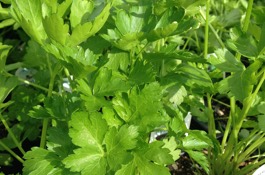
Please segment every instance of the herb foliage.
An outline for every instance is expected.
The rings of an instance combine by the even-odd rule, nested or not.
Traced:
[[[176,161],[182,152],[186,152],[208,174],[245,174],[251,172],[263,163],[265,159],[240,169],[240,163],[253,159],[252,155],[264,142],[264,102],[263,84],[265,77],[264,66],[265,28],[260,16],[265,14],[262,6],[255,7],[252,0],[241,2],[218,2],[214,5],[209,1],[143,1],[97,0],[93,1],[77,0],[54,1],[46,0],[16,0],[1,1],[6,7],[0,6],[0,13],[3,20],[0,24],[0,28],[10,27],[17,31],[20,26],[29,37],[24,48],[26,53],[16,63],[7,62],[13,48],[4,39],[0,46],[0,118],[8,134],[0,139],[0,150],[7,152],[23,164],[23,174],[100,174],[159,174],[170,174],[168,167]],[[230,102],[230,112],[225,128],[217,128],[212,102],[220,97],[226,97]],[[200,120],[208,123],[208,134],[203,130],[188,130],[183,120],[189,111]],[[32,70],[34,81],[15,76],[15,70],[20,67],[26,67]],[[157,130],[165,130],[169,133],[163,138],[149,143],[150,133]],[[32,141],[40,138],[40,145],[24,151],[22,143],[28,140]],[[217,140],[216,131],[224,129],[221,143]],[[249,133],[241,138],[237,137],[246,127]],[[240,25],[243,12],[247,13],[241,28]],[[70,88],[66,89],[63,85],[66,78]],[[13,152],[12,148],[18,148],[20,153]],[[208,155],[202,151],[207,149]],[[247,65],[242,59],[247,59]],[[212,16],[208,15],[212,9]],[[201,38],[204,42],[200,43]]]

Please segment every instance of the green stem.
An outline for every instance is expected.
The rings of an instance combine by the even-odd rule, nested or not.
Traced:
[[[209,93],[207,93],[207,98],[208,114],[208,123],[209,135],[213,137],[214,138],[216,138],[216,134],[215,123],[214,117],[212,109],[212,106],[211,97]]]
[[[24,160],[13,151],[1,141],[0,140],[0,145],[8,152],[20,162],[23,164],[24,162]]]
[[[46,96],[51,97],[52,95],[53,89],[56,75],[60,68],[59,64],[57,64],[54,71],[52,71],[50,61],[49,63],[49,58],[47,58],[48,65],[51,75],[51,76],[49,84],[48,95]],[[49,123],[49,119],[43,119],[42,131],[41,136],[40,146],[41,148],[45,148],[46,143],[46,139],[47,131]]]
[[[243,32],[247,32],[250,21],[251,14],[253,5],[253,1],[255,0],[249,0],[248,3],[248,5],[245,19],[244,20],[243,29],[242,27]]]
[[[218,42],[221,46],[223,48],[225,48],[225,46],[223,42],[216,31],[213,26],[209,23],[210,24],[208,24],[211,30],[216,38]],[[200,13],[204,20],[206,21],[206,17],[204,15],[202,11],[200,11]]]
[[[5,71],[8,71],[6,72],[17,69],[23,66],[23,63],[19,62],[16,63],[5,65]]]
[[[206,60],[208,52],[208,48],[209,32],[209,18],[210,4],[210,0],[207,0],[206,3],[206,11],[205,26],[205,33],[204,48],[204,57]]]
[[[12,139],[16,145],[17,147],[24,156],[25,152],[21,145],[15,136],[13,132],[8,125],[6,121],[0,112],[0,118],[2,122],[9,134]]]

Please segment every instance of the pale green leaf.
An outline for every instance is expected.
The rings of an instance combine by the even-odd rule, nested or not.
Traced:
[[[22,27],[27,34],[39,43],[42,43],[47,37],[42,24],[42,17],[41,0],[22,0],[24,1],[18,0],[12,0],[11,13],[11,14],[15,19]]]
[[[111,7],[111,5],[109,2],[103,9],[99,15],[95,17],[94,21],[92,22],[87,22],[83,24],[78,24],[74,29],[69,39],[68,44],[71,46],[75,46],[83,42],[90,37],[99,31],[103,26],[108,18],[108,17],[110,13],[109,11]]]
[[[165,143],[163,147],[164,148],[168,148],[166,149],[170,150],[170,153],[174,161],[178,159],[179,159],[181,152],[181,150],[176,148],[178,148],[178,145],[176,141],[176,138],[172,136],[173,137],[171,137],[168,139],[164,139],[163,142]]]
[[[69,26],[66,24],[64,24],[63,18],[62,18],[56,14],[52,14],[51,16],[47,16],[43,21],[43,25],[46,32],[49,37],[54,40],[58,42],[63,45],[65,44],[67,37],[68,39],[69,33],[68,35]]]
[[[129,33],[136,33],[140,32],[142,28],[144,23],[144,19],[143,16],[141,16],[144,12],[145,14],[145,7],[143,6],[134,6],[130,8],[129,13],[124,10],[122,10],[118,11],[117,16],[115,22],[117,28],[122,35],[125,35]]]
[[[94,3],[93,1],[75,0],[74,0],[71,6],[71,10],[70,17],[71,27],[74,28],[79,24],[83,24],[88,21],[86,20],[92,12],[94,8]]]
[[[104,119],[102,119],[101,114],[97,112],[92,113],[82,112],[77,112],[72,115],[70,123],[71,128],[69,134],[72,139],[72,142],[76,145],[82,148],[75,149],[73,154],[70,155],[62,161],[66,167],[72,169],[70,170],[75,172],[77,171],[82,173],[80,174],[93,174],[91,175],[105,174],[106,170],[106,161],[104,157],[104,151],[102,146],[105,135],[107,131],[107,125]]]
[[[106,133],[107,127],[106,120],[102,119],[100,113],[95,112],[90,114],[85,112],[77,112],[72,115],[72,118],[70,122],[70,126],[71,126],[69,135],[72,139],[73,143],[78,146],[83,147],[88,146],[88,145],[97,147],[101,148],[101,144],[102,144],[104,137]]]

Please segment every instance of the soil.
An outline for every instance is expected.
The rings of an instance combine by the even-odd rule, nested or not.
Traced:
[[[172,175],[202,175],[206,175],[206,173],[196,164],[190,159],[188,155],[184,154],[173,164],[174,165],[169,166],[170,171]]]

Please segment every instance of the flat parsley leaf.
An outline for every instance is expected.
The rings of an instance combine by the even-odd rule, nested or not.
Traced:
[[[71,126],[69,135],[72,139],[73,143],[82,148],[75,149],[73,154],[70,155],[62,161],[66,167],[71,169],[71,171],[81,171],[82,174],[88,174],[92,175],[105,174],[106,172],[106,161],[104,157],[105,156],[104,151],[102,145],[103,140],[107,130],[107,124],[104,119],[103,120],[100,114],[96,112],[90,114],[86,112],[78,112],[74,113],[70,122],[70,126]]]

